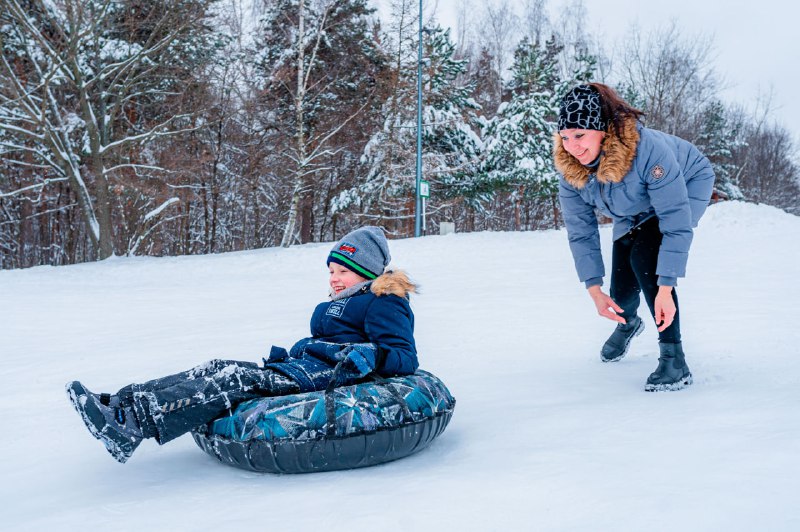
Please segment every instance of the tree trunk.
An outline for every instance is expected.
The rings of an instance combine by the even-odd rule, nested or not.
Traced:
[[[286,225],[281,243],[281,247],[288,247],[293,243],[300,207],[301,197],[304,193],[306,156],[305,151],[304,122],[305,75],[304,68],[305,27],[304,20],[304,2],[300,0],[298,9],[299,13],[297,44],[298,49],[297,70],[297,86],[295,96],[295,112],[296,132],[295,136],[296,146],[296,164],[295,185],[293,191]]]

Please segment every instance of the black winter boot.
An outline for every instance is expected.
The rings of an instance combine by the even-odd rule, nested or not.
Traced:
[[[649,377],[645,386],[645,391],[674,391],[679,390],[693,383],[692,375],[685,361],[685,356],[683,352],[681,343],[659,343],[660,351],[659,363],[657,369]]]
[[[642,332],[644,328],[644,322],[638,316],[634,316],[625,324],[619,324],[605,343],[601,350],[601,360],[604,362],[616,362],[623,358],[628,351],[631,340]]]
[[[101,441],[112,456],[121,463],[125,463],[130,457],[143,439],[143,435],[131,406],[122,405],[116,396],[105,394],[95,394],[86,389],[79,381],[74,381],[65,386],[69,398],[76,410],[81,416],[87,428],[93,436]]]

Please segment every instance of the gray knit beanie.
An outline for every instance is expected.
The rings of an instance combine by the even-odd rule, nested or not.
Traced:
[[[383,273],[391,259],[387,241],[381,228],[373,226],[365,226],[345,235],[331,250],[327,260],[327,264],[333,262],[343,266],[367,279],[374,279]]]

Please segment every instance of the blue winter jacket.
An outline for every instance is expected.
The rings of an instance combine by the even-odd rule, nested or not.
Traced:
[[[678,278],[684,276],[694,228],[708,205],[714,184],[714,175],[710,162],[693,144],[677,137],[641,126],[637,121],[631,119],[626,122],[619,135],[609,134],[604,141],[599,164],[596,168],[589,168],[581,164],[564,149],[560,135],[555,135],[554,160],[561,175],[559,197],[578,278],[588,287],[601,284],[605,272],[601,254],[596,209],[613,220],[613,239],[617,240],[649,218],[656,216],[663,236],[656,270],[659,285],[675,286]]]
[[[311,318],[311,337],[300,340],[288,351],[274,346],[265,367],[279,371],[296,381],[303,391],[324,389],[331,380],[331,371],[341,363],[339,384],[349,383],[374,371],[384,377],[413,374],[419,366],[413,333],[414,327],[414,316],[409,304],[409,297],[416,289],[403,272],[386,272],[373,281],[364,283],[341,293],[332,301],[321,303],[315,308]]]

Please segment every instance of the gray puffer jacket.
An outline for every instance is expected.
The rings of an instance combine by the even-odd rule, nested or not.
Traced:
[[[594,168],[585,167],[564,149],[560,135],[556,133],[554,141],[554,159],[556,167],[561,174],[559,198],[568,233],[569,242],[579,279],[589,286],[601,284],[605,273],[601,252],[595,208],[613,220],[613,239],[617,240],[652,216],[657,216],[663,238],[659,252],[657,270],[659,285],[675,286],[679,277],[684,277],[693,231],[709,203],[714,183],[714,175],[710,162],[693,144],[677,137],[641,126],[635,119],[628,119],[619,134],[609,133],[604,141],[598,166]]]

